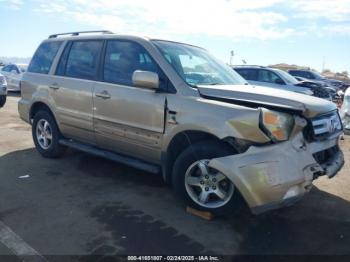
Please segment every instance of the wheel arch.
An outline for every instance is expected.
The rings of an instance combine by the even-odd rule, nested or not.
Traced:
[[[59,124],[53,110],[51,108],[48,104],[41,101],[35,101],[31,106],[29,112],[29,120],[32,125],[33,119],[36,113],[42,110],[48,112],[53,118],[53,119],[55,122],[59,131],[61,132]]]
[[[37,101],[32,104],[29,111],[29,119],[32,120],[37,112],[42,111],[40,110],[45,111],[49,113],[55,118],[55,117],[52,110],[51,109],[46,103],[39,101]]]
[[[186,149],[190,146],[201,141],[209,140],[214,141],[224,146],[228,146],[229,144],[225,139],[221,139],[214,135],[210,133],[202,131],[192,130],[186,130],[178,133],[172,138],[167,147],[166,151],[162,152],[162,175],[164,180],[167,184],[171,184],[172,171],[175,161],[180,154]],[[234,147],[230,147],[232,148],[232,153],[236,153]]]

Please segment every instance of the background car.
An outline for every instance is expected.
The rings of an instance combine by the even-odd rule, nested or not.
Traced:
[[[331,87],[327,86],[323,86],[323,85],[315,81],[310,80],[302,77],[295,77],[298,81],[303,83],[304,86],[309,86],[313,91],[315,96],[323,98],[330,100],[333,100],[336,96],[337,95],[335,89]]]
[[[0,107],[3,107],[6,102],[7,92],[7,82],[4,76],[0,74]]]
[[[348,135],[350,135],[350,89],[347,89],[344,95],[344,99],[342,105],[342,106],[339,112],[341,117],[344,129],[344,133]]]
[[[26,72],[28,65],[24,64],[10,64],[3,67],[0,72],[6,77],[7,82],[9,91],[20,91],[20,81],[22,78],[24,72]]]
[[[335,91],[338,91],[338,87],[332,83],[333,80],[328,79],[323,76],[317,72],[316,71],[297,69],[299,70],[296,70],[292,69],[294,70],[289,70],[288,73],[295,77],[302,77],[306,79],[308,79],[321,84],[325,87],[327,86],[335,89]]]
[[[329,79],[329,80],[332,85],[333,86],[337,88],[339,89],[337,90],[345,91],[349,86],[349,84],[347,84],[342,81],[333,79]]]
[[[320,91],[318,86],[312,84],[304,81],[299,81],[285,71],[278,69],[260,66],[235,66],[234,69],[236,71],[251,84],[291,91],[315,96],[329,100],[331,100],[330,94],[328,92]]]

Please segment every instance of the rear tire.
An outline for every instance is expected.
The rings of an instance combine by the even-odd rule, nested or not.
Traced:
[[[33,120],[32,131],[33,140],[37,150],[43,157],[50,158],[55,158],[59,157],[63,155],[66,149],[67,148],[59,144],[59,140],[62,136],[53,117],[49,112],[45,111],[40,111],[36,113]]]
[[[3,107],[5,105],[7,97],[6,95],[1,95],[0,98],[0,107]]]
[[[243,205],[244,201],[235,185],[222,173],[206,166],[206,164],[210,159],[231,155],[235,153],[231,147],[222,143],[215,141],[204,141],[193,145],[184,150],[177,158],[174,165],[172,179],[174,191],[178,198],[183,201],[185,205],[189,206],[198,210],[207,211],[212,213],[218,216],[238,213]]]

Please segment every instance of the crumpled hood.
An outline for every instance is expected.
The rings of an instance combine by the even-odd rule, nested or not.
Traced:
[[[321,114],[336,110],[335,104],[326,100],[315,97],[287,91],[259,86],[245,85],[217,85],[213,86],[203,85],[199,85],[198,88],[200,94],[205,97],[212,99],[218,98],[219,99],[232,100],[232,102],[246,102],[262,106],[269,106],[292,110],[301,111],[305,117],[311,118]]]

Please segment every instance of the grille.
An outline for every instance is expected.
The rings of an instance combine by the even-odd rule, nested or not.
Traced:
[[[311,123],[312,133],[313,138],[317,140],[331,136],[333,134],[337,133],[342,130],[342,126],[340,118],[337,111],[334,111],[334,112],[324,115],[311,119]]]

